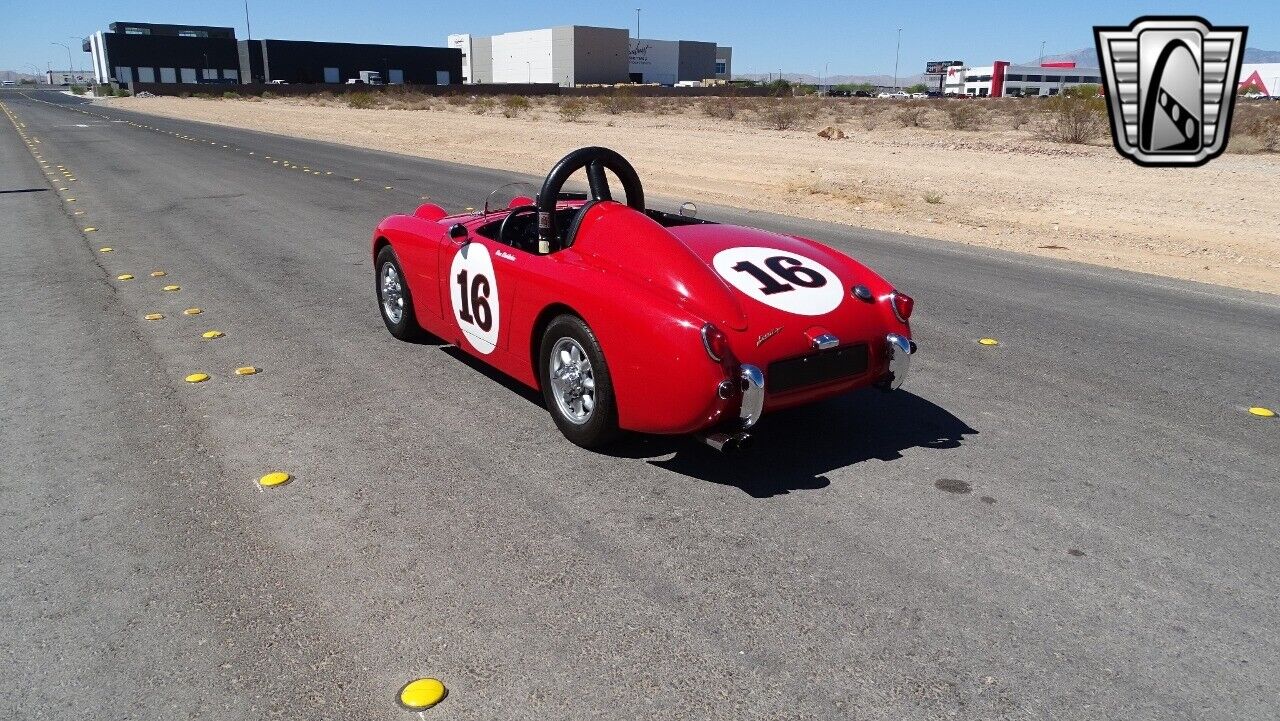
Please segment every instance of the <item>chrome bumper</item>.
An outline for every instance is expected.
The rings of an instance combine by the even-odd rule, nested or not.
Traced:
[[[886,338],[887,352],[889,358],[888,375],[881,385],[891,391],[901,387],[910,368],[913,355],[916,349],[914,342],[897,334],[888,334]]]

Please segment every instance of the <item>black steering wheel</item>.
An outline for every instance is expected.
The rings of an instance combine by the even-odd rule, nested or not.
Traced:
[[[517,224],[512,221],[515,217],[537,212],[537,206],[533,205],[523,205],[510,209],[507,216],[504,218],[499,226],[497,238],[500,243],[514,247],[521,247],[520,239],[512,236],[518,228]]]
[[[560,192],[567,179],[579,170],[586,168],[590,190],[588,202],[581,207],[565,236],[564,247],[572,246],[579,222],[593,204],[600,201],[612,200],[606,169],[612,171],[622,183],[628,206],[640,212],[645,210],[643,191],[639,177],[632,165],[617,152],[603,147],[586,147],[571,152],[559,161],[548,174],[537,197],[536,206],[538,213],[538,243],[553,244],[558,236],[555,212]]]

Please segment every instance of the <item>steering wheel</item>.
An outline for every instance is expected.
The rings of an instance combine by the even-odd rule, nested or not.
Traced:
[[[510,209],[507,216],[503,219],[499,227],[498,234],[498,241],[506,245],[514,247],[520,247],[519,239],[514,237],[514,233],[517,228],[517,224],[513,222],[513,219],[519,216],[537,212],[537,206],[533,205],[522,205]]]
[[[579,221],[594,203],[613,199],[605,169],[612,171],[622,183],[628,206],[642,213],[645,209],[642,185],[633,166],[617,152],[603,147],[586,147],[571,152],[559,161],[548,174],[537,197],[536,206],[538,213],[538,243],[554,243],[558,235],[555,211],[560,192],[566,180],[580,169],[586,168],[590,190],[588,202],[582,206],[565,236],[564,247],[572,246]]]

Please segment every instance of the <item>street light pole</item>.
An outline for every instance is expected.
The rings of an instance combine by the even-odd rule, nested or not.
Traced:
[[[38,87],[39,84],[38,68],[35,64],[27,63],[27,66],[33,68],[33,79]]]
[[[899,83],[898,79],[900,50],[900,45],[902,28],[897,28],[897,46],[895,52],[894,88],[895,92],[897,92]]]
[[[1039,58],[1039,62],[1041,66],[1043,66],[1044,60],[1044,53],[1045,41],[1042,41],[1040,48]]]
[[[640,38],[640,20],[641,8],[636,8],[636,36],[637,42]]]
[[[68,72],[74,72],[72,66],[72,57],[70,48],[66,44],[54,42],[50,44],[58,45],[62,47],[67,50],[68,56]]]

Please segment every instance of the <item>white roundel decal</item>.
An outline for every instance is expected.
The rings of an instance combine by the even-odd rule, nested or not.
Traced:
[[[844,299],[845,291],[838,277],[830,270],[816,261],[801,255],[773,248],[757,247],[736,247],[720,251],[713,259],[713,266],[718,274],[741,292],[760,302],[780,310],[798,315],[815,316],[825,314],[837,308]]]
[[[461,247],[452,261],[449,280],[454,317],[469,344],[482,354],[489,354],[496,348],[500,324],[499,295],[491,255],[482,243],[470,242]]]

